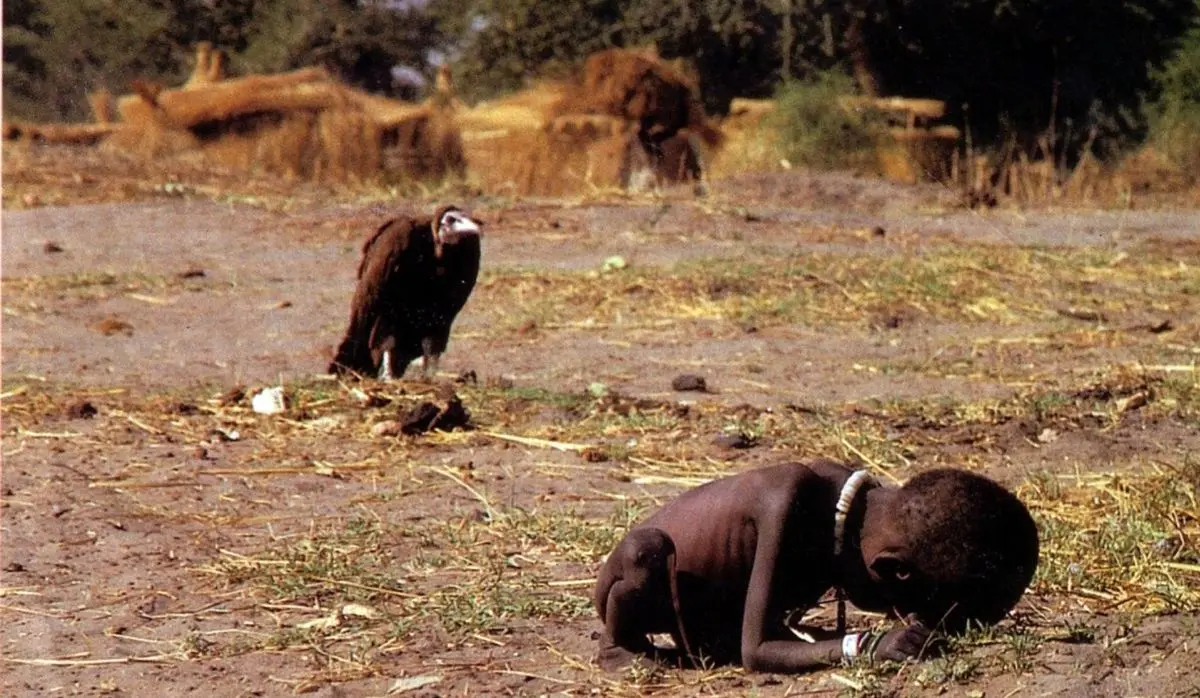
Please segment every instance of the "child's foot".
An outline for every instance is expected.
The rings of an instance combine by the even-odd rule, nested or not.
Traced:
[[[606,671],[617,671],[628,667],[640,662],[647,666],[654,665],[654,659],[644,653],[632,651],[614,644],[606,644],[602,643],[597,658],[597,663],[600,668]]]

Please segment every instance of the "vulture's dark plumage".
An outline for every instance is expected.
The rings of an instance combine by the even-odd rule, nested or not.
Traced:
[[[411,361],[421,356],[426,377],[432,375],[447,344],[451,326],[475,285],[480,263],[480,224],[453,206],[440,209],[432,219],[395,219],[384,224],[364,243],[348,328],[329,368],[330,373],[352,373],[384,379],[401,377]]]

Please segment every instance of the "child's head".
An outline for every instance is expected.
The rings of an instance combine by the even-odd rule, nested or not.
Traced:
[[[1028,510],[1011,492],[983,477],[951,468],[923,472],[906,483],[888,502],[881,545],[866,560],[876,581],[884,586],[892,607],[902,615],[915,614],[927,624],[951,632],[961,631],[969,621],[990,624],[1001,620],[1016,604],[1031,580],[1038,561],[1038,533]]]

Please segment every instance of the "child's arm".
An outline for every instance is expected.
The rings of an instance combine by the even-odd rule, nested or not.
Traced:
[[[783,487],[762,498],[756,518],[757,538],[754,561],[747,593],[741,639],[742,664],[748,671],[790,673],[839,663],[844,659],[868,653],[876,659],[899,661],[919,655],[928,643],[930,630],[921,623],[915,623],[890,631],[874,642],[868,642],[868,638],[856,635],[811,643],[791,640],[765,640],[772,604],[771,596],[780,555],[783,533],[788,525],[796,523],[788,520],[794,493],[791,488]]]

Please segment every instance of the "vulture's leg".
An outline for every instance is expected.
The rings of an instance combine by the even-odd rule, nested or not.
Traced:
[[[377,379],[380,381],[387,381],[394,380],[397,376],[395,375],[392,358],[394,354],[395,346],[395,340],[394,336],[388,336],[378,345],[380,350],[377,367]]]
[[[434,341],[432,337],[424,337],[421,342],[422,350],[422,367],[423,377],[427,380],[431,379],[436,376],[437,367],[440,357],[434,350]]]

